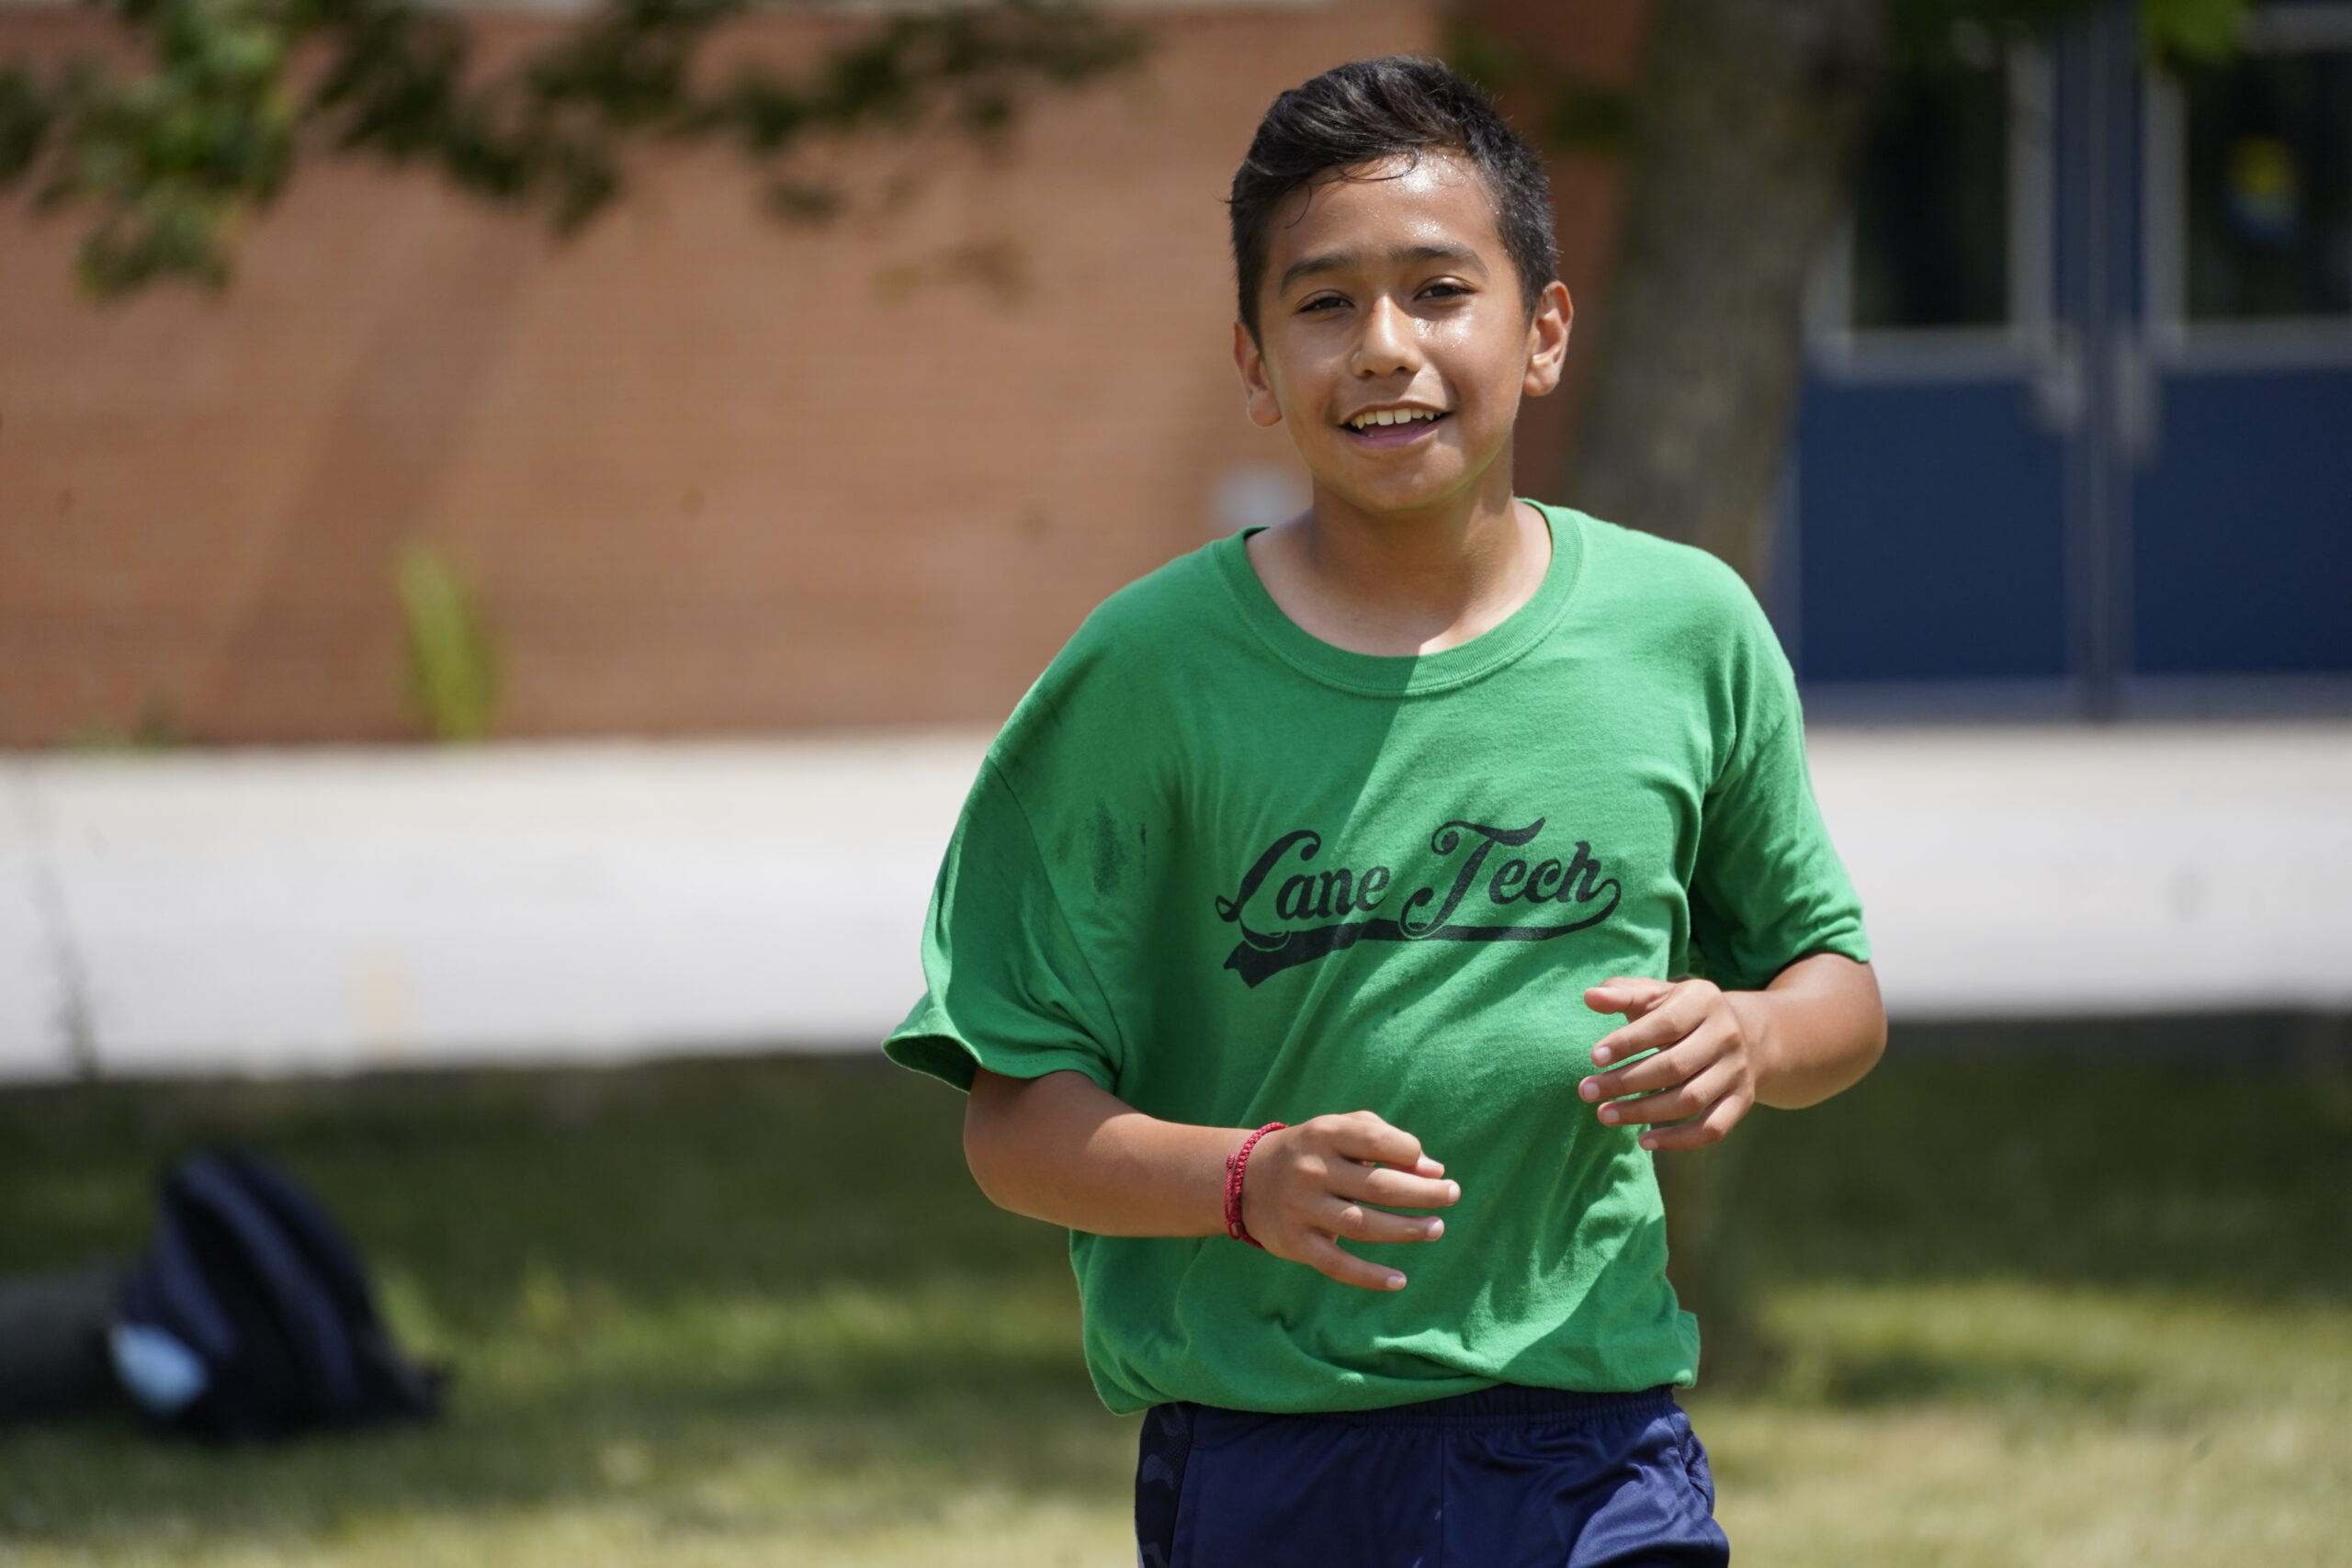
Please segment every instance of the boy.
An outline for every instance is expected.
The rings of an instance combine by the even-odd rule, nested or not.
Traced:
[[[1859,1079],[1883,1049],[1883,1023],[1857,903],[1812,801],[1792,674],[1758,606],[1734,574],[1702,553],[1510,493],[1510,433],[1521,399],[1554,389],[1570,330],[1541,166],[1475,93],[1435,63],[1397,57],[1341,66],[1276,100],[1235,180],[1230,206],[1240,304],[1234,345],[1251,419],[1285,427],[1315,481],[1306,513],[1216,542],[1133,583],[1099,607],[1016,709],[982,765],[940,874],[923,953],[929,992],[885,1046],[894,1059],[967,1089],[968,1164],[991,1201],[1070,1229],[1091,1375],[1111,1410],[1146,1413],[1136,1496],[1139,1560],[1148,1565],[1723,1562],[1705,1458],[1670,1392],[1695,1380],[1697,1330],[1670,1291],[1652,1154],[1718,1140],[1755,1103],[1808,1105]]]

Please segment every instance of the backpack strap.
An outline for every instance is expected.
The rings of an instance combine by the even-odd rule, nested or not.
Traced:
[[[339,1416],[356,1409],[359,1395],[358,1374],[350,1342],[334,1303],[315,1280],[298,1248],[275,1223],[268,1210],[240,1186],[230,1167],[215,1156],[200,1155],[185,1161],[172,1179],[188,1196],[218,1219],[241,1246],[275,1305],[299,1359],[316,1382],[324,1413]]]
[[[359,1381],[358,1404],[344,1413],[352,1419],[430,1415],[437,1411],[447,1368],[416,1365],[402,1354],[383,1325],[362,1254],[317,1197],[266,1159],[249,1149],[220,1150],[218,1157],[232,1171],[243,1190],[270,1213],[332,1300],[352,1347]]]
[[[248,1149],[219,1151],[215,1156],[242,1190],[269,1214],[299,1252],[346,1322],[375,1326],[379,1316],[359,1252],[320,1201],[267,1160]]]
[[[153,1243],[145,1258],[124,1279],[119,1305],[123,1320],[164,1329],[186,1340],[207,1359],[217,1365],[232,1361],[243,1345],[238,1329],[210,1284],[166,1187],[165,1201],[161,1204]]]

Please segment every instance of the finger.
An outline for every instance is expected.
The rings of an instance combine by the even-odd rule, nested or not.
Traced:
[[[1711,1064],[1713,1057],[1696,1039],[1677,1043],[1676,1047],[1643,1056],[1632,1064],[1608,1073],[1593,1075],[1578,1082],[1578,1093],[1587,1102],[1599,1103],[1634,1094],[1653,1092],[1690,1079]]]
[[[1579,1081],[1578,1091],[1587,1101],[1599,1102],[1634,1093],[1647,1092],[1691,1078],[1722,1057],[1736,1025],[1730,1020],[1705,1020],[1691,1032],[1662,1049],[1642,1056],[1612,1071],[1594,1075]]]
[[[1425,1209],[1447,1207],[1460,1199],[1459,1182],[1410,1176],[1385,1167],[1357,1165],[1339,1168],[1330,1172],[1324,1185],[1338,1197],[1372,1202],[1393,1208]]]
[[[1318,1224],[1335,1235],[1365,1242],[1422,1242],[1437,1239],[1443,1232],[1443,1220],[1431,1216],[1402,1215],[1334,1197],[1325,1201]]]
[[[1594,1010],[1604,1013],[1625,1012],[1635,1017],[1672,987],[1668,983],[1652,978],[1636,976],[1613,976],[1600,985],[1587,989],[1585,995],[1586,1004]]]
[[[1419,1140],[1366,1110],[1334,1119],[1331,1145],[1340,1153],[1354,1159],[1390,1166],[1406,1170],[1418,1170],[1425,1156]]]
[[[1603,1066],[1644,1051],[1664,1047],[1684,1037],[1706,1020],[1711,1011],[1708,995],[1691,990],[1683,990],[1596,1042],[1591,1055],[1596,1064]]]
[[[1392,1291],[1403,1288],[1407,1277],[1393,1269],[1355,1256],[1340,1247],[1331,1237],[1312,1232],[1301,1244],[1297,1259],[1340,1282],[1374,1291]]]
[[[1726,1095],[1736,1081],[1736,1074],[1727,1066],[1713,1068],[1687,1082],[1650,1095],[1614,1101],[1600,1108],[1598,1118],[1610,1125],[1673,1122],[1701,1113]]]
[[[1670,1126],[1656,1128],[1643,1134],[1638,1141],[1645,1148],[1664,1152],[1696,1148],[1721,1141],[1753,1103],[1747,1096],[1726,1096],[1713,1103],[1702,1117]]]

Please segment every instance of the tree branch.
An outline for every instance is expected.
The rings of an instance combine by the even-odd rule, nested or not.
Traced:
[[[769,208],[788,219],[820,220],[840,209],[847,194],[797,156],[816,142],[936,129],[985,140],[1006,132],[1035,93],[1074,87],[1140,59],[1146,37],[1063,0],[999,0],[887,16],[797,72],[741,62],[715,84],[700,57],[726,25],[757,14],[747,0],[610,0],[514,66],[483,77],[467,17],[410,0],[102,0],[101,6],[146,55],[149,69],[127,75],[88,58],[69,59],[44,75],[23,64],[0,65],[0,189],[30,183],[38,208],[93,210],[78,268],[85,290],[105,300],[169,278],[225,287],[240,228],[277,198],[298,164],[323,155],[429,167],[469,196],[539,214],[560,233],[577,232],[626,189],[625,151],[646,142],[729,146],[767,179]],[[320,65],[298,85],[298,56]]]

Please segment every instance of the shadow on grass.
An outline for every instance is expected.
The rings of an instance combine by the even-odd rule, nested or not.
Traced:
[[[559,1400],[498,1418],[470,1413],[440,1428],[315,1438],[269,1454],[153,1449],[126,1427],[96,1420],[0,1442],[0,1540],[84,1547],[253,1543],[326,1537],[394,1518],[409,1523],[619,1508],[659,1521],[694,1519],[709,1531],[770,1532],[821,1516],[899,1525],[938,1517],[968,1493],[1117,1503],[1125,1478],[1101,1460],[1107,1448],[1130,1455],[1133,1442],[1098,1406],[1070,1399],[978,1401],[948,1398],[897,1408],[838,1413],[783,1402],[752,1415],[739,1400],[639,1404]],[[733,1483],[734,1496],[714,1501],[712,1480]]]
[[[1127,1427],[1104,1413],[1086,1378],[1064,1235],[993,1209],[974,1190],[959,1153],[959,1096],[870,1060],[760,1059],[673,1063],[609,1072],[481,1073],[270,1084],[109,1085],[0,1093],[0,1271],[51,1269],[141,1245],[157,1168],[188,1147],[234,1141],[266,1150],[325,1195],[376,1264],[394,1320],[429,1353],[447,1353],[460,1368],[448,1417],[437,1427],[310,1440],[279,1450],[209,1451],[153,1441],[124,1418],[0,1434],[0,1538],[164,1551],[172,1543],[316,1536],[359,1518],[612,1505],[712,1528],[768,1529],[759,1507],[719,1508],[701,1494],[711,1477],[743,1470],[817,1517],[868,1497],[876,1517],[903,1522],[972,1489],[1099,1499],[1118,1494]]]
[[[1883,1066],[1848,1093],[1802,1113],[1758,1112],[1742,1131],[1724,1224],[1734,1231],[1742,1270],[1759,1283],[1835,1280],[1921,1283],[2007,1277],[2055,1285],[2145,1290],[2263,1304],[2352,1301],[2352,1247],[2313,1245],[2315,1237],[2343,1235],[2345,1193],[2352,1190],[2352,1062],[2336,1043],[2323,1050],[2277,1049],[2312,1027],[2297,1021],[2222,1019],[2011,1028],[1896,1029]]]
[[[48,1267],[139,1246],[148,1219],[154,1172],[170,1157],[202,1144],[247,1143],[278,1158],[324,1196],[380,1267],[407,1270],[428,1283],[436,1308],[461,1327],[495,1322],[536,1267],[554,1266],[573,1287],[605,1290],[635,1302],[807,1290],[843,1280],[884,1282],[950,1274],[986,1276],[1067,1267],[1061,1235],[992,1208],[975,1190],[960,1156],[960,1096],[873,1058],[757,1058],[658,1064],[616,1070],[411,1075],[294,1082],[112,1085],[0,1092],[0,1269]]]
[[[1087,1381],[1071,1316],[1014,1308],[1011,1325],[978,1321],[959,1334],[951,1320],[981,1305],[978,1292],[962,1287],[926,1297],[913,1310],[876,1298],[892,1321],[873,1332],[845,1331],[842,1302],[755,1302],[726,1314],[755,1325],[727,1347],[692,1330],[665,1334],[662,1322],[592,1313],[549,1342],[514,1327],[475,1348],[442,1423],[312,1438],[272,1449],[208,1449],[149,1439],[125,1416],[0,1434],[0,1539],[94,1547],[309,1540],[392,1517],[410,1521],[619,1507],[650,1529],[755,1534],[831,1515],[843,1524],[922,1521],[972,1492],[1116,1504],[1126,1483],[1133,1428],[1105,1414]]]
[[[2083,1367],[2053,1356],[1986,1356],[1910,1349],[1842,1356],[1828,1365],[1804,1393],[1818,1403],[1860,1411],[1928,1404],[2049,1407],[2063,1406],[2086,1411],[2115,1410],[2135,1404],[2151,1386],[2151,1379],[2118,1369]]]
[[[605,1072],[488,1073],[297,1083],[102,1086],[0,1093],[0,1271],[57,1268],[141,1244],[158,1165],[191,1145],[243,1141],[274,1154],[326,1196],[379,1266],[402,1328],[461,1365],[450,1417],[440,1427],[303,1443],[281,1450],[205,1452],[153,1442],[121,1421],[0,1434],[0,1539],[171,1559],[209,1542],[311,1541],[380,1519],[618,1506],[658,1533],[746,1533],[920,1520],[979,1490],[1115,1506],[1125,1487],[1134,1428],[1104,1414],[1085,1377],[1064,1236],[991,1208],[974,1190],[960,1157],[960,1097],[875,1060],[774,1058],[665,1064]],[[1759,1113],[1741,1134],[1724,1217],[1756,1289],[1957,1285],[1988,1279],[2243,1302],[2352,1299],[2352,1249],[2312,1243],[2342,1233],[2342,1195],[2352,1189],[2352,1089],[2335,1059],[2295,1064],[2225,1050],[2093,1055],[1999,1033],[1917,1051],[1899,1031],[1884,1067],[1855,1090],[1801,1116]],[[1797,1347],[1798,1378],[1780,1393],[1865,1409],[1951,1401],[2109,1406],[2143,1396],[2132,1371],[1993,1345],[1846,1344]]]

